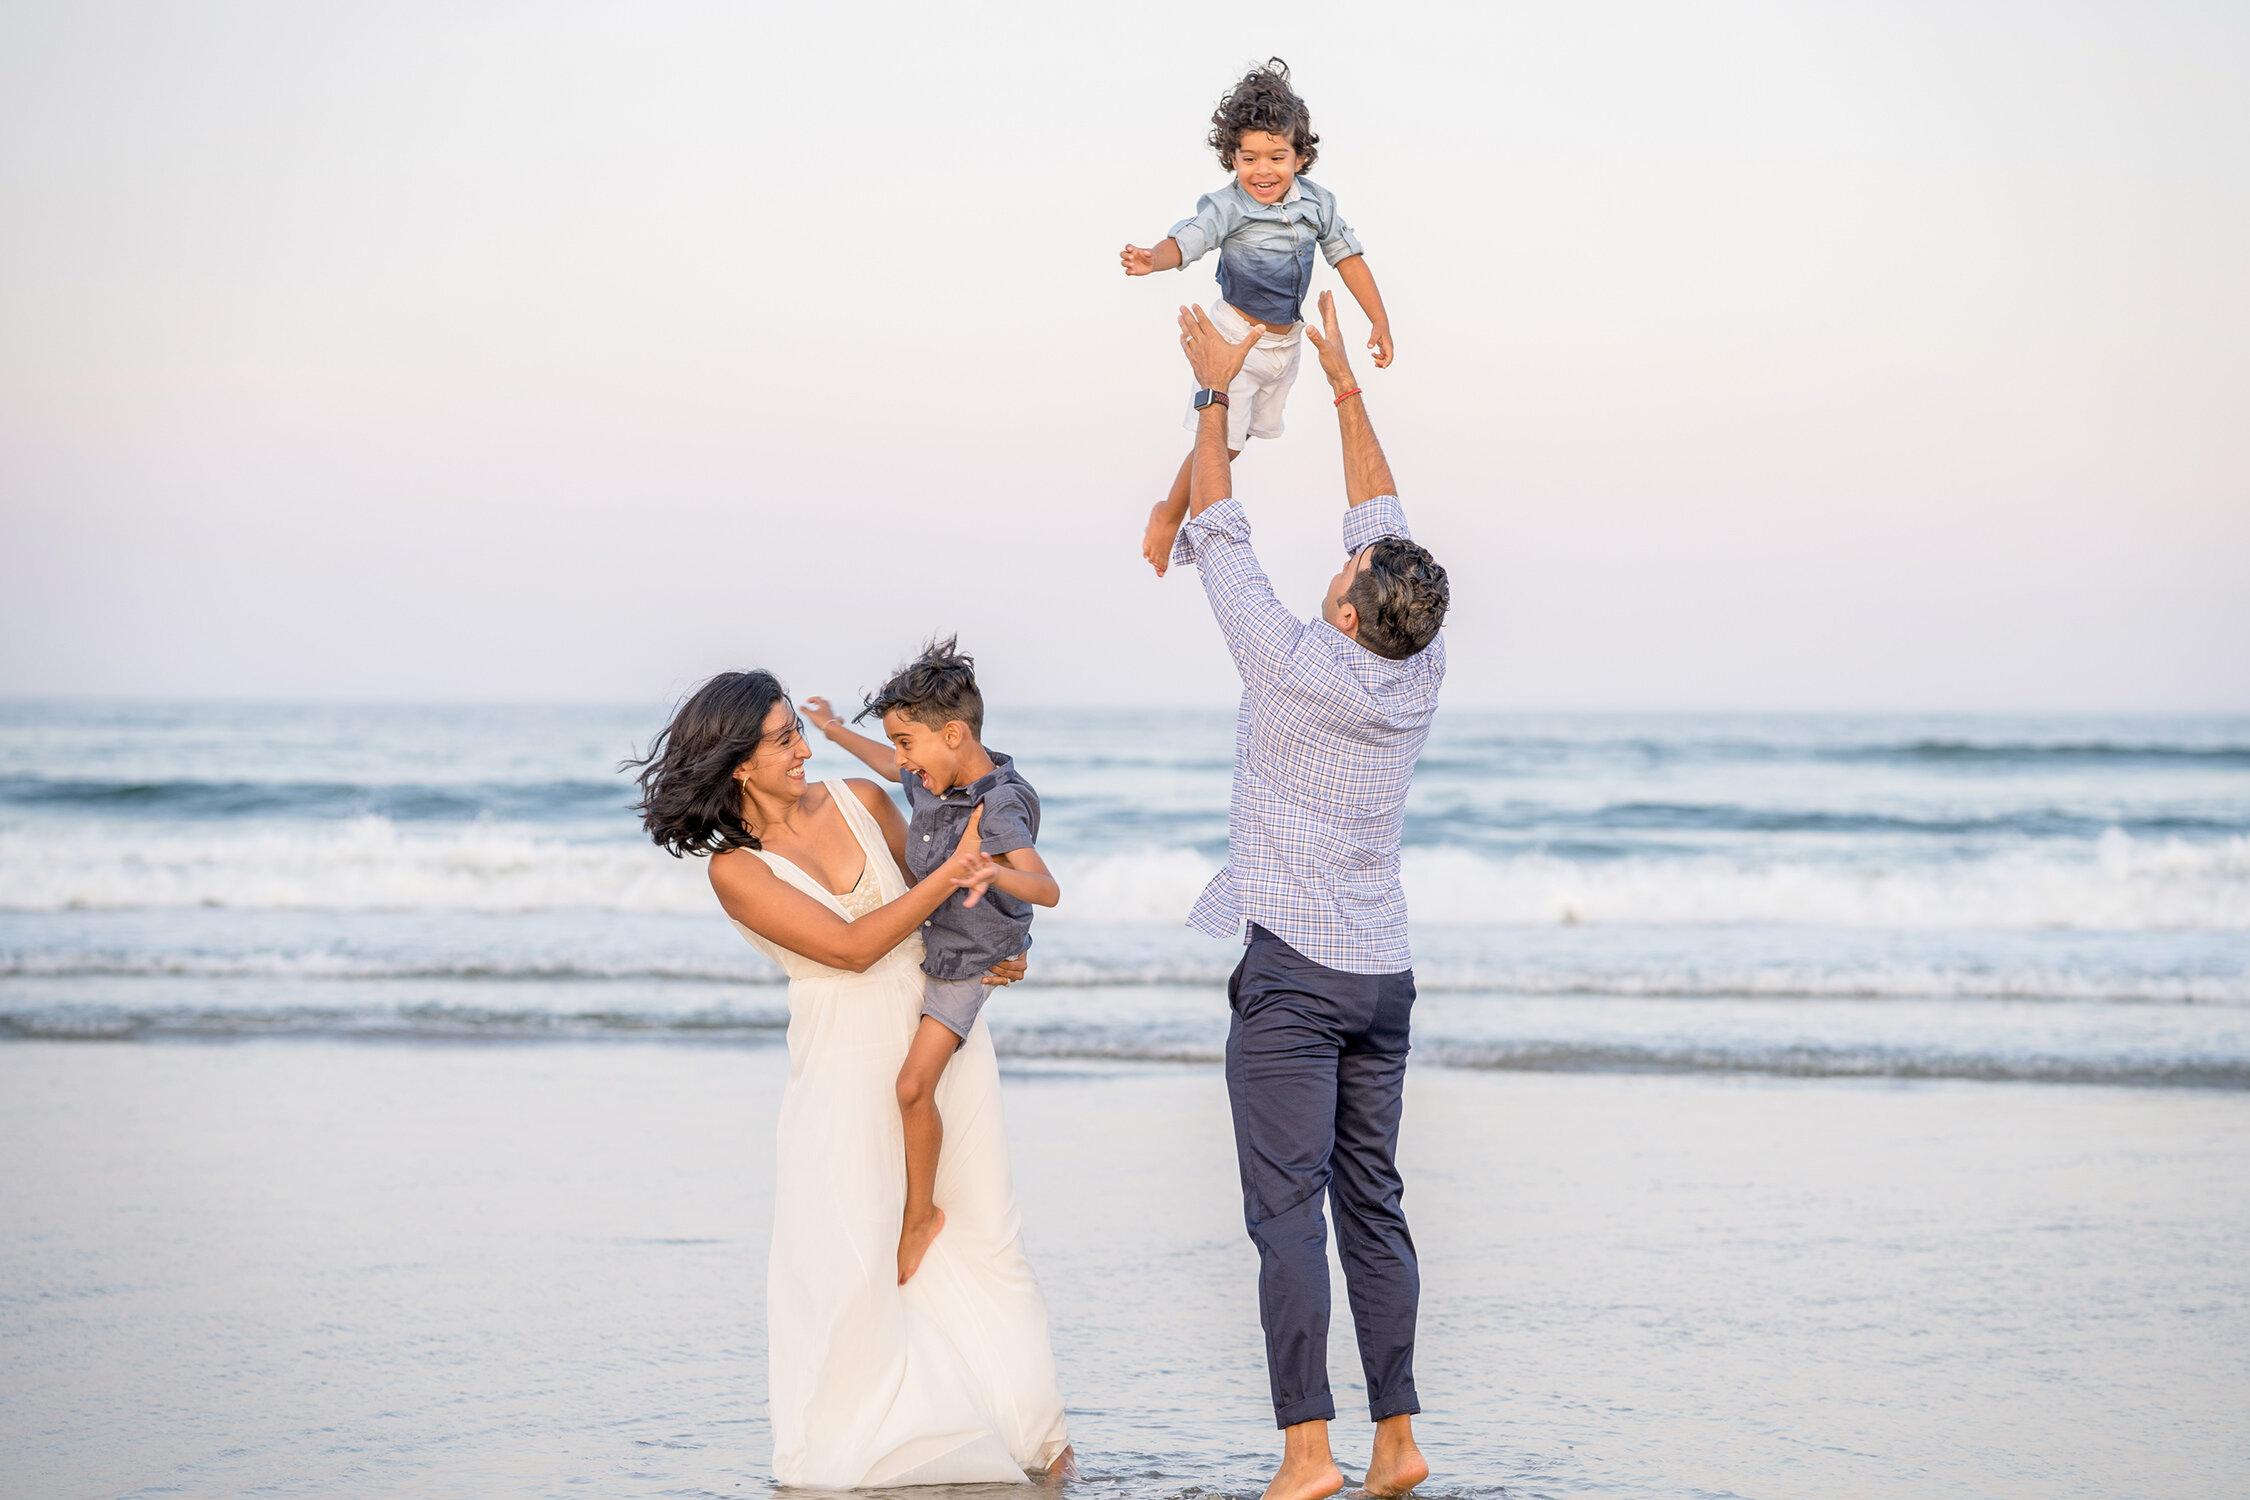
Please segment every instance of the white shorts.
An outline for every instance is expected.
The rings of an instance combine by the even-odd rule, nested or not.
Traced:
[[[1303,339],[1303,323],[1294,324],[1287,333],[1273,333],[1250,323],[1224,301],[1215,301],[1207,311],[1213,324],[1228,341],[1238,343],[1253,329],[1262,334],[1228,389],[1228,447],[1239,452],[1249,437],[1276,439],[1283,433],[1283,408],[1297,374]],[[1200,419],[1191,404],[1184,426],[1194,432]]]

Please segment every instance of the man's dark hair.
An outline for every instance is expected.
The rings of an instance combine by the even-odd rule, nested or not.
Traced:
[[[901,668],[873,694],[869,695],[856,719],[880,716],[894,709],[931,728],[940,728],[949,721],[961,721],[980,742],[984,704],[975,680],[973,658],[957,650],[957,636],[933,640],[915,660]]]
[[[1353,579],[1344,596],[1358,613],[1357,639],[1372,652],[1387,659],[1404,660],[1423,650],[1440,630],[1451,599],[1446,571],[1421,545],[1399,538],[1386,538],[1371,544],[1366,567]]]
[[[1278,58],[1271,58],[1262,66],[1254,68],[1238,82],[1214,113],[1208,141],[1223,168],[1232,172],[1241,138],[1246,133],[1264,132],[1289,138],[1300,159],[1299,171],[1309,171],[1317,158],[1318,135],[1312,131],[1308,106],[1290,85],[1288,64]]]
[[[736,768],[765,742],[765,722],[775,702],[787,703],[786,690],[769,671],[722,672],[701,685],[675,712],[669,724],[654,738],[645,757],[625,761],[619,769],[638,769],[639,811],[651,839],[676,857],[762,847],[742,818],[742,789],[733,776]]]

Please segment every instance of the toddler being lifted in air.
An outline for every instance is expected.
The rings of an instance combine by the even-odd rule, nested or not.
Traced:
[[[1305,176],[1319,154],[1307,106],[1290,86],[1287,65],[1276,58],[1242,78],[1213,115],[1208,143],[1235,180],[1200,199],[1195,214],[1173,226],[1167,238],[1150,249],[1127,245],[1120,256],[1127,275],[1180,268],[1217,248],[1220,300],[1210,306],[1211,321],[1236,343],[1256,332],[1259,341],[1225,393],[1197,392],[1196,407],[1216,401],[1227,407],[1229,457],[1238,457],[1249,437],[1276,439],[1283,430],[1283,408],[1297,371],[1302,341],[1301,309],[1310,289],[1315,245],[1351,291],[1372,324],[1368,345],[1379,368],[1392,359],[1392,341],[1384,306],[1356,236],[1340,217],[1334,195]],[[1144,539],[1143,555],[1161,577],[1188,509],[1191,450],[1165,498],[1152,509]],[[1185,423],[1192,433],[1197,413],[1191,408]]]

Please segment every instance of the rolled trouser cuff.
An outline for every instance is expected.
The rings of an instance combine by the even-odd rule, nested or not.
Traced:
[[[1334,1419],[1335,1408],[1332,1396],[1327,1392],[1308,1396],[1276,1407],[1276,1428],[1285,1428],[1311,1421],[1329,1421]]]
[[[1370,1421],[1379,1422],[1395,1416],[1419,1414],[1421,1410],[1415,1390],[1410,1386],[1403,1391],[1386,1394],[1382,1399],[1370,1401]]]

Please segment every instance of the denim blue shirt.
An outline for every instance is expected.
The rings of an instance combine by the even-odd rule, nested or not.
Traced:
[[[1248,317],[1269,324],[1297,323],[1309,291],[1316,243],[1331,267],[1363,250],[1355,235],[1339,216],[1333,194],[1301,175],[1278,203],[1262,205],[1234,179],[1219,191],[1201,197],[1195,214],[1173,226],[1169,234],[1178,244],[1183,268],[1216,247],[1221,252],[1217,276],[1222,299]]]

